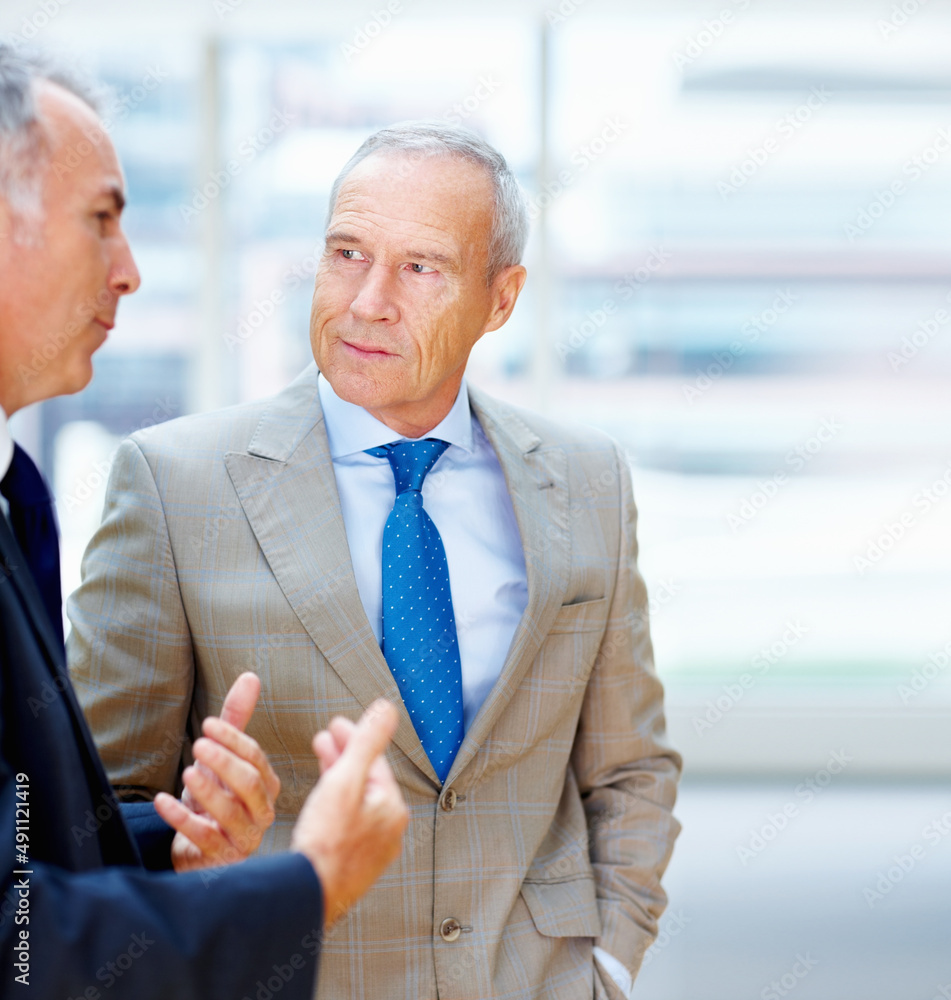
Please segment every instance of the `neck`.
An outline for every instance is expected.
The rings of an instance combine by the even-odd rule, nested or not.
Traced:
[[[368,409],[367,412],[403,437],[414,439],[423,438],[442,422],[451,407],[435,418],[428,418],[423,420],[413,419],[406,420],[396,415]]]
[[[403,437],[416,439],[424,437],[444,420],[451,410],[457,398],[462,380],[461,374],[459,380],[439,392],[435,398],[422,402],[416,402],[400,406],[377,409],[366,407],[367,412]]]
[[[17,402],[13,387],[7,384],[7,379],[3,377],[6,372],[13,373],[15,367],[13,363],[8,363],[5,358],[2,363],[3,371],[0,371],[0,416],[8,418],[21,407]]]

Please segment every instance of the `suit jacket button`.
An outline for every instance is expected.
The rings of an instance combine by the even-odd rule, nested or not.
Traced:
[[[450,787],[445,789],[440,797],[440,805],[443,810],[449,812],[453,811],[457,803],[457,794],[454,788]]]
[[[457,920],[453,918],[447,918],[442,923],[440,927],[440,934],[443,940],[449,942],[453,942],[457,940],[461,932],[461,926]]]

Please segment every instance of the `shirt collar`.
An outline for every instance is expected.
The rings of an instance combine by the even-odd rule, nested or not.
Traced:
[[[6,474],[12,461],[14,450],[14,444],[9,429],[7,417],[2,407],[0,407],[0,480],[2,480]]]
[[[318,377],[318,394],[324,417],[332,460],[363,452],[367,449],[407,439],[387,426],[361,407],[341,399],[324,376]],[[457,398],[446,417],[424,437],[444,440],[469,452],[473,451],[473,432],[466,380],[463,378]]]

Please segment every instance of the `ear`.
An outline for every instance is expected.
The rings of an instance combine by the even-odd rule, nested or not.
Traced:
[[[488,332],[498,329],[505,324],[509,318],[527,278],[527,271],[523,265],[513,265],[506,268],[497,275],[492,284],[491,291],[493,302],[493,307],[484,332]]]

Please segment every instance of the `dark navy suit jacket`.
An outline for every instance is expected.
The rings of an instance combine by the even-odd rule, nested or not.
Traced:
[[[301,854],[285,854],[194,874],[152,873],[145,868],[170,868],[171,832],[148,803],[119,808],[66,675],[65,657],[5,517],[0,513],[0,920],[0,998],[21,996],[38,1000],[151,1000],[309,1000],[313,992],[323,919],[321,887],[310,863]]]

